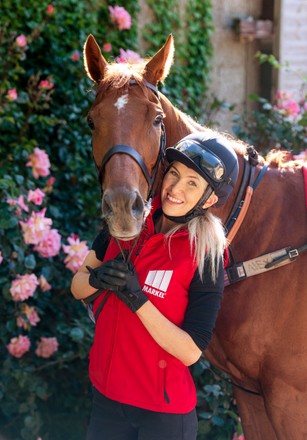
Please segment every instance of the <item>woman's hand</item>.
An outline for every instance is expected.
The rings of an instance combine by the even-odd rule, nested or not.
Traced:
[[[105,289],[110,290],[122,301],[128,306],[134,314],[148,299],[142,291],[134,266],[130,263],[128,264],[122,260],[118,259],[106,261],[102,266],[95,269],[93,269],[88,266],[87,267],[90,273],[89,283],[94,287],[98,289]]]

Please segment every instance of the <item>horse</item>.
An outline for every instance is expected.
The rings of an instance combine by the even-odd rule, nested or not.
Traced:
[[[225,288],[224,296],[211,343],[204,354],[210,363],[231,377],[235,384],[234,393],[246,440],[287,440],[307,439],[307,285],[304,270],[306,266],[306,254],[301,254],[293,262],[231,284]],[[150,208],[150,197],[161,182],[163,167],[158,164],[162,149],[172,146],[186,135],[196,131],[204,131],[214,138],[217,134],[215,130],[200,125],[187,115],[176,108],[165,95],[157,90],[158,83],[163,82],[169,73],[173,61],[174,43],[172,35],[154,56],[136,64],[108,63],[102,55],[99,47],[93,36],[89,35],[84,47],[85,68],[88,76],[97,86],[96,98],[87,116],[87,121],[92,131],[93,158],[99,171],[102,193],[102,212],[112,236],[122,240],[130,240],[138,236],[142,228],[146,214]],[[267,163],[267,169],[252,196],[249,208],[243,221],[231,244],[233,257],[237,261],[245,261],[290,246],[295,249],[307,241],[307,212],[305,204],[302,164],[298,162],[279,163],[276,155]],[[230,139],[238,157],[240,169],[238,182],[226,205],[212,210],[225,222],[238,194],[243,177],[243,172],[248,145],[225,134],[219,134]],[[265,163],[262,158],[255,167],[255,179],[262,171]]]

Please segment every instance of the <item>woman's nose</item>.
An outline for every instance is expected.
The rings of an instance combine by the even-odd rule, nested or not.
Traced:
[[[178,191],[178,192],[183,190],[183,184],[181,180],[177,180],[177,181],[173,183],[172,188],[173,191]]]

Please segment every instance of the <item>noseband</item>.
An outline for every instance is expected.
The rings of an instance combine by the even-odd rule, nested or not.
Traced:
[[[153,195],[153,191],[155,182],[157,175],[158,169],[164,153],[166,141],[165,130],[164,125],[162,121],[161,126],[162,133],[161,133],[159,150],[157,159],[153,168],[152,175],[150,175],[149,171],[142,157],[136,150],[129,146],[121,144],[111,147],[109,151],[105,155],[102,161],[99,172],[99,179],[100,183],[102,183],[105,166],[108,161],[113,155],[118,154],[125,154],[129,156],[134,160],[135,160],[141,169],[146,180],[148,185],[148,193],[147,200],[151,199]],[[151,84],[146,81],[144,81],[145,86],[151,89],[160,100],[157,87]],[[131,79],[129,83],[132,84],[138,84],[136,80]]]

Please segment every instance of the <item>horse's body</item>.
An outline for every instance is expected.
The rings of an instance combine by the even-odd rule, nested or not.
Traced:
[[[205,355],[216,366],[230,375],[234,382],[260,394],[253,395],[234,388],[246,440],[288,440],[307,439],[307,310],[306,255],[301,255],[292,263],[234,284],[226,288],[213,339]],[[171,65],[173,42],[171,37],[159,52],[136,70],[126,65],[107,65],[94,39],[90,36],[85,46],[85,57],[88,74],[99,85],[95,103],[89,114],[90,124],[93,128],[93,151],[95,162],[99,167],[106,152],[114,145],[123,144],[133,147],[143,157],[148,170],[152,172],[158,153],[158,148],[161,136],[161,113],[164,113],[167,147],[171,146],[184,136],[196,130],[212,131],[198,125],[187,116],[175,109],[166,97],[159,93],[159,100],[156,95],[145,83],[156,84],[165,78]],[[271,163],[255,192],[245,219],[233,241],[232,248],[237,261],[244,261],[288,246],[297,247],[307,242],[307,215],[301,166],[293,163],[281,167]],[[142,226],[148,188],[146,180],[136,160],[125,154],[114,154],[105,165],[103,179],[103,207],[112,235],[127,240],[138,234]],[[225,207],[213,211],[225,221],[238,191],[239,182]],[[240,181],[244,161],[245,145],[233,140],[240,162]],[[256,167],[256,177],[260,172],[262,164]]]

